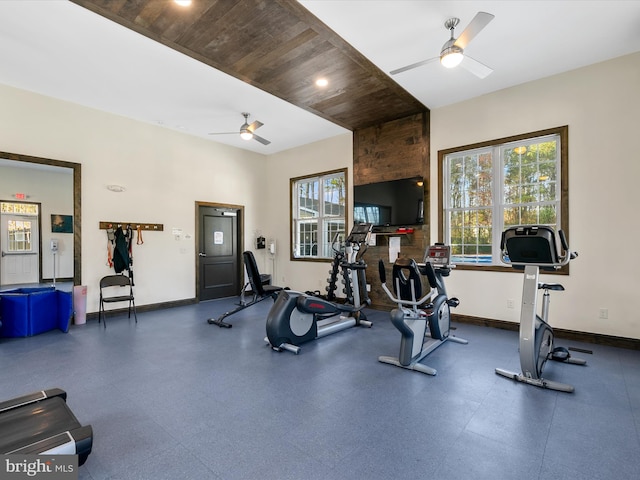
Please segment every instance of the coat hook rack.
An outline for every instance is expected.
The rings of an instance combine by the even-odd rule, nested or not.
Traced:
[[[112,229],[116,229],[119,227],[125,228],[129,227],[135,230],[139,228],[144,231],[163,231],[164,229],[163,224],[152,223],[134,222],[115,222],[99,221],[99,228],[102,230]]]

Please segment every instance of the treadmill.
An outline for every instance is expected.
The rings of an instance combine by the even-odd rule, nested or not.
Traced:
[[[84,464],[92,450],[93,434],[91,425],[82,426],[69,408],[66,402],[66,392],[58,387],[17,397],[0,403],[0,453],[26,455],[38,454],[49,455],[78,455],[78,466]]]

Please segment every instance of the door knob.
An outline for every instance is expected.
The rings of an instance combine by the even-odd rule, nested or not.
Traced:
[[[199,255],[201,257],[205,257],[207,256],[206,253],[204,253],[200,252]]]

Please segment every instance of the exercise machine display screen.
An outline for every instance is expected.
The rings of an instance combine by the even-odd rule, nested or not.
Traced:
[[[424,263],[430,262],[433,266],[445,266],[449,264],[450,254],[450,246],[446,245],[432,245],[428,247],[425,256]]]
[[[363,223],[365,224],[360,224],[354,225],[353,229],[352,229],[348,238],[348,241],[352,243],[363,243],[366,241],[369,234],[372,228],[372,224],[368,223]]]

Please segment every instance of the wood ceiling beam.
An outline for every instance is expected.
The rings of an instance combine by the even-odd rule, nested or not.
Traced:
[[[75,3],[130,29],[332,122],[351,130],[356,130],[429,110],[343,39],[295,0],[212,0],[195,2],[188,8],[179,7],[169,0],[70,0]],[[314,82],[319,74],[330,79],[329,87],[321,90],[315,87]]]

